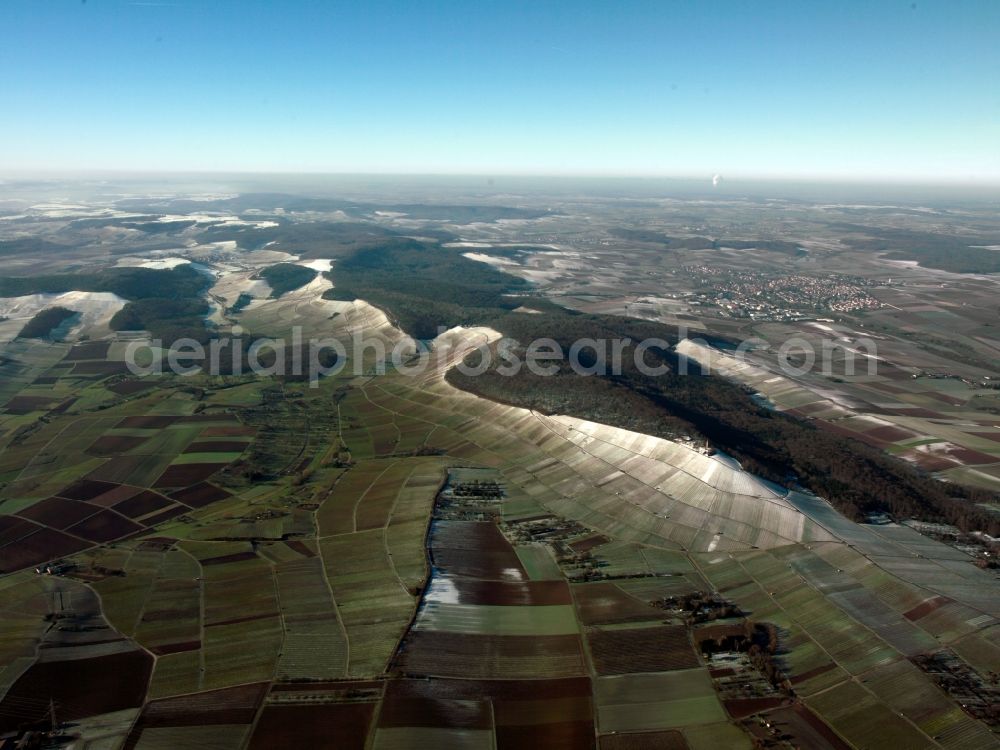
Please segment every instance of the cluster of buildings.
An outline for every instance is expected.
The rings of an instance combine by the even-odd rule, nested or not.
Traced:
[[[885,284],[869,279],[839,275],[811,276],[802,275],[772,276],[754,271],[722,269],[699,265],[684,267],[703,290],[692,293],[690,300],[704,307],[717,307],[722,317],[745,318],[782,321],[797,320],[822,312],[834,312],[847,313],[882,308],[883,304],[869,293],[868,289]]]

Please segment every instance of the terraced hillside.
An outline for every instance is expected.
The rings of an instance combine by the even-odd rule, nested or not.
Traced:
[[[678,443],[567,417],[549,417],[529,410],[493,403],[458,390],[445,381],[442,373],[475,347],[500,337],[489,329],[454,329],[438,339],[432,365],[419,377],[371,382],[362,386],[366,400],[399,425],[430,425],[429,438],[453,455],[453,442],[461,440],[459,456],[498,467],[508,482],[519,486],[542,507],[572,517],[616,538],[675,549],[710,550],[764,548],[795,542],[831,539],[830,535],[785,500],[782,495],[723,457],[708,455]]]

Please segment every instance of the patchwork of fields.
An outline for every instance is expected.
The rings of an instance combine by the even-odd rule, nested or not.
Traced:
[[[437,341],[431,367],[418,378],[393,372],[328,378],[319,387],[227,377],[165,378],[154,387],[121,374],[121,343],[83,343],[23,368],[0,419],[0,730],[44,720],[51,707],[95,741],[86,747],[267,747],[406,748],[418,746],[486,748],[750,748],[755,739],[819,748],[880,747],[904,737],[908,747],[972,749],[1000,746],[989,720],[989,675],[1000,671],[1000,618],[990,576],[958,552],[903,527],[862,527],[845,520],[818,498],[782,491],[741,470],[734,462],[664,440],[584,421],[496,404],[453,389],[442,373],[493,331],[454,329]],[[362,305],[348,305],[334,321],[384,331],[385,317]],[[281,303],[293,315],[308,315],[291,292]],[[946,672],[963,675],[963,710]]]
[[[678,351],[710,367],[713,371],[753,388],[779,410],[800,417],[823,422],[828,430],[861,441],[895,455],[943,478],[991,489],[1000,488],[1000,417],[996,416],[996,396],[972,387],[959,378],[931,377],[897,367],[886,361],[879,361],[875,373],[869,375],[867,362],[862,354],[854,356],[850,347],[839,350],[829,366],[839,373],[846,369],[845,358],[855,356],[855,377],[849,377],[850,394],[832,393],[827,383],[787,377],[773,364],[752,354],[742,360],[730,354],[687,339],[679,345]],[[820,328],[811,333],[817,339],[831,327],[814,323]],[[851,330],[841,330],[836,332],[850,339]]]

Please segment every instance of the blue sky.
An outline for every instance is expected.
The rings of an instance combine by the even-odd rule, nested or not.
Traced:
[[[778,2],[392,2],[177,0],[3,0],[0,5],[0,170],[151,170],[580,174],[699,176],[830,177],[850,179],[1000,181],[1000,2],[849,0]]]

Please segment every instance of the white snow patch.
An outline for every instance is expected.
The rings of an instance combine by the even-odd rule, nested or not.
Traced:
[[[71,291],[60,294],[45,293],[9,298],[0,298],[0,316],[7,318],[0,329],[0,340],[8,341],[16,337],[25,323],[42,310],[53,307],[63,307],[81,314],[80,320],[71,330],[73,334],[84,333],[93,336],[105,335],[109,331],[108,325],[112,317],[126,305],[126,300],[112,293],[106,292],[93,292]]]
[[[314,260],[298,261],[299,265],[306,267],[319,272],[327,272],[331,270],[334,261],[331,259],[312,259]]]
[[[145,260],[135,264],[139,267],[160,270],[167,270],[175,268],[179,266],[191,263],[189,259],[178,257],[166,257],[168,258]]]
[[[480,253],[462,253],[463,257],[476,261],[498,266],[518,266],[519,264],[509,259],[492,256]]]

